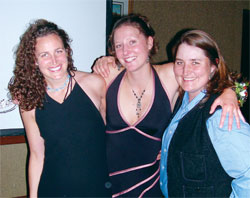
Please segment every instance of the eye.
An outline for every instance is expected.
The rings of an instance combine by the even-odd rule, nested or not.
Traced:
[[[42,58],[48,57],[48,53],[41,53],[40,56]]]
[[[197,61],[193,61],[192,64],[194,65],[198,65],[201,64]]]
[[[183,62],[181,61],[175,61],[175,64],[178,65],[183,65]]]
[[[57,49],[56,52],[57,54],[61,54],[65,52],[65,50],[63,49]]]
[[[130,45],[134,45],[136,42],[136,40],[130,40],[129,43]]]
[[[115,49],[117,49],[121,48],[121,44],[116,44],[115,47]]]

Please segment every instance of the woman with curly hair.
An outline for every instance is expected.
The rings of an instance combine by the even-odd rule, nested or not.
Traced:
[[[9,85],[9,89],[13,99],[19,102],[20,112],[26,132],[30,151],[28,174],[29,176],[29,190],[30,197],[106,197],[111,196],[109,179],[106,164],[105,137],[105,126],[104,122],[105,110],[105,82],[98,75],[77,71],[73,64],[72,51],[70,44],[71,40],[65,31],[53,23],[43,19],[39,19],[32,23],[21,37],[20,42],[15,52],[16,58],[13,78]]]

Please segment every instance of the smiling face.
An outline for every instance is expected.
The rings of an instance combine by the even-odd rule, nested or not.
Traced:
[[[174,69],[175,76],[178,83],[182,88],[183,90],[188,92],[189,94],[189,101],[190,101],[200,93],[206,86],[209,80],[210,75],[213,73],[216,68],[205,55],[203,50],[197,47],[192,46],[185,43],[182,43],[178,48],[176,56],[176,59]]]
[[[36,43],[35,50],[36,62],[41,72],[45,78],[47,82],[49,82],[55,80],[65,79],[67,75],[67,70],[68,64],[67,53],[63,45],[63,43],[61,39],[58,35],[54,34],[50,34],[45,36],[37,38]]]
[[[146,38],[144,34],[143,34],[136,28],[132,26],[126,25],[122,25],[122,26],[115,30],[114,37],[114,44],[116,56],[120,63],[124,66],[125,66],[128,71],[133,71],[141,68],[143,65],[148,64],[147,58],[148,60],[149,51],[152,47],[153,45],[153,41],[152,37],[150,37]]]

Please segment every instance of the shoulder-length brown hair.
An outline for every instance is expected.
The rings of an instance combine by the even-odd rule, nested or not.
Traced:
[[[42,108],[47,85],[43,76],[36,64],[35,51],[36,42],[37,38],[49,35],[54,34],[58,35],[61,39],[63,43],[65,49],[67,53],[68,61],[68,67],[67,69],[70,75],[70,71],[75,71],[76,69],[73,64],[72,54],[73,54],[72,50],[70,46],[71,40],[68,35],[64,30],[59,28],[56,24],[43,19],[38,19],[29,25],[29,26],[22,36],[20,37],[20,41],[14,53],[15,57],[15,62],[14,75],[10,81],[8,87],[13,100],[17,100],[21,109],[28,111],[37,108]]]
[[[207,97],[208,97],[212,94],[220,94],[224,89],[229,87],[233,87],[234,83],[234,79],[235,81],[239,76],[238,74],[230,72],[226,65],[226,64],[218,46],[214,39],[208,34],[206,32],[199,30],[190,30],[186,32],[185,32],[176,43],[173,49],[173,51],[174,63],[176,60],[176,56],[178,49],[179,46],[183,43],[202,49],[205,55],[210,61],[212,65],[216,66],[216,70],[215,71],[208,82],[206,87]]]

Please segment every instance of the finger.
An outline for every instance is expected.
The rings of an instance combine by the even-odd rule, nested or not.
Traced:
[[[111,63],[111,66],[114,68],[116,68],[116,64],[115,59],[113,56],[109,56],[108,59],[108,63]]]
[[[233,111],[229,110],[231,111],[228,111],[229,116],[228,117],[228,130],[231,131],[232,130],[233,118],[234,114]]]
[[[240,128],[240,117],[237,109],[235,110],[234,111],[234,116],[236,121],[237,127],[239,130]]]
[[[241,120],[246,123],[246,121],[239,107],[238,110],[237,110]]]
[[[108,77],[110,73],[110,71],[109,67],[104,67],[103,69],[105,70],[103,70],[105,77]]]
[[[218,100],[215,100],[210,109],[210,113],[209,111],[210,114],[214,113],[214,112],[216,108],[219,104],[217,101]]]
[[[226,119],[227,111],[222,109],[222,112],[219,126],[221,129],[223,127],[225,119]]]
[[[103,65],[99,68],[100,70],[100,72],[103,77],[107,77],[108,75],[107,76],[107,71],[106,71],[104,66],[103,68]]]

